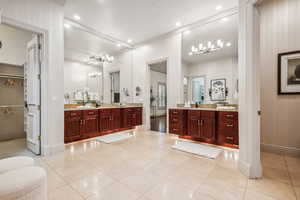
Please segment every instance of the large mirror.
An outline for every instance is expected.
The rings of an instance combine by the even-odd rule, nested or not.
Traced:
[[[183,37],[182,63],[184,75],[183,83],[184,93],[184,101],[193,104],[214,104],[218,103],[237,104],[238,100],[238,15],[232,15],[211,22],[206,24],[184,32]]]
[[[94,33],[77,24],[66,21],[65,24],[65,42],[64,83],[65,104],[107,104],[125,102],[131,102],[131,94],[125,93],[133,87],[126,80],[126,84],[122,84],[124,77],[130,73],[132,62],[131,55],[132,53],[129,47],[101,36],[100,34]]]

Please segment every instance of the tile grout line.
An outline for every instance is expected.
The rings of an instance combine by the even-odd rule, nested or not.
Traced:
[[[284,159],[288,174],[291,184],[293,192],[296,198],[296,200],[298,200],[297,192],[296,192],[293,180],[291,176],[289,168],[287,163],[286,156],[285,154],[283,155]]]

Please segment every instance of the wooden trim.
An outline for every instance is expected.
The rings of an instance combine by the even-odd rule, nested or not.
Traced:
[[[277,93],[279,95],[298,95],[300,94],[300,90],[299,92],[282,92],[281,87],[281,60],[282,56],[294,54],[299,54],[300,52],[300,51],[292,51],[290,52],[280,53],[278,54],[278,58],[277,62],[278,60],[277,66],[278,70],[277,75],[277,88],[278,86]]]

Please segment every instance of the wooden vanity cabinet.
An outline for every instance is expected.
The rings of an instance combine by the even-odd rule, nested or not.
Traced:
[[[99,118],[98,111],[96,110],[85,110],[83,111],[82,126],[82,136],[84,139],[87,138],[94,137],[98,135],[99,129]]]
[[[121,118],[120,109],[118,108],[111,108],[107,109],[100,109],[99,112],[99,122],[100,132],[103,132],[112,131],[120,128],[120,122]]]
[[[140,107],[134,107],[130,108],[123,108],[121,109],[122,117],[122,128],[133,128],[131,127],[142,125],[142,108]]]
[[[217,127],[218,131],[218,143],[221,144],[229,144],[238,145],[239,143],[238,124],[238,112],[218,112],[218,123]]]
[[[215,140],[215,125],[216,121],[215,117],[215,111],[209,111],[189,110],[188,113],[188,136],[190,136],[194,138],[206,139],[211,140]]]
[[[142,125],[142,107],[136,107],[134,108],[114,108],[86,110],[73,110],[64,112],[65,117],[64,122],[65,122],[64,135],[64,139],[65,143],[68,143],[80,140],[112,133],[132,128],[136,126]]]
[[[176,109],[170,109],[169,112],[169,133],[170,133],[183,136],[186,135],[187,127],[187,112],[186,110]]]
[[[82,126],[82,115],[81,111],[69,111],[65,112],[65,118],[64,122],[65,124],[64,129],[65,135],[64,139],[65,143],[72,142],[81,139],[82,131],[83,133]]]

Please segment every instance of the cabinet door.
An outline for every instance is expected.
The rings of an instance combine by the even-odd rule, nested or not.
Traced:
[[[112,130],[119,129],[121,126],[121,118],[120,109],[112,109],[111,112],[111,120],[110,129]]]
[[[214,140],[215,138],[215,121],[214,119],[204,118],[202,119],[201,120],[201,127],[200,136],[201,138]]]
[[[190,136],[195,137],[200,137],[200,112],[198,111],[189,111],[188,114],[188,133],[186,133]]]
[[[84,133],[82,134],[87,135],[91,133],[97,133],[98,131],[98,127],[99,123],[98,120],[98,116],[87,116],[89,117],[85,117],[83,122],[84,126]]]
[[[125,108],[126,109],[123,109],[122,114],[123,120],[122,119],[123,123],[122,121],[123,125],[123,128],[131,128],[133,125],[133,109],[131,108]]]
[[[142,108],[137,108],[136,111],[136,117],[135,126],[139,126],[142,125]]]
[[[82,121],[80,117],[76,117],[72,118],[69,118],[65,119],[65,142],[70,142],[78,140],[81,138],[82,125]]]
[[[99,121],[100,126],[100,130],[101,132],[108,131],[110,130],[111,124],[111,114],[100,114]]]

